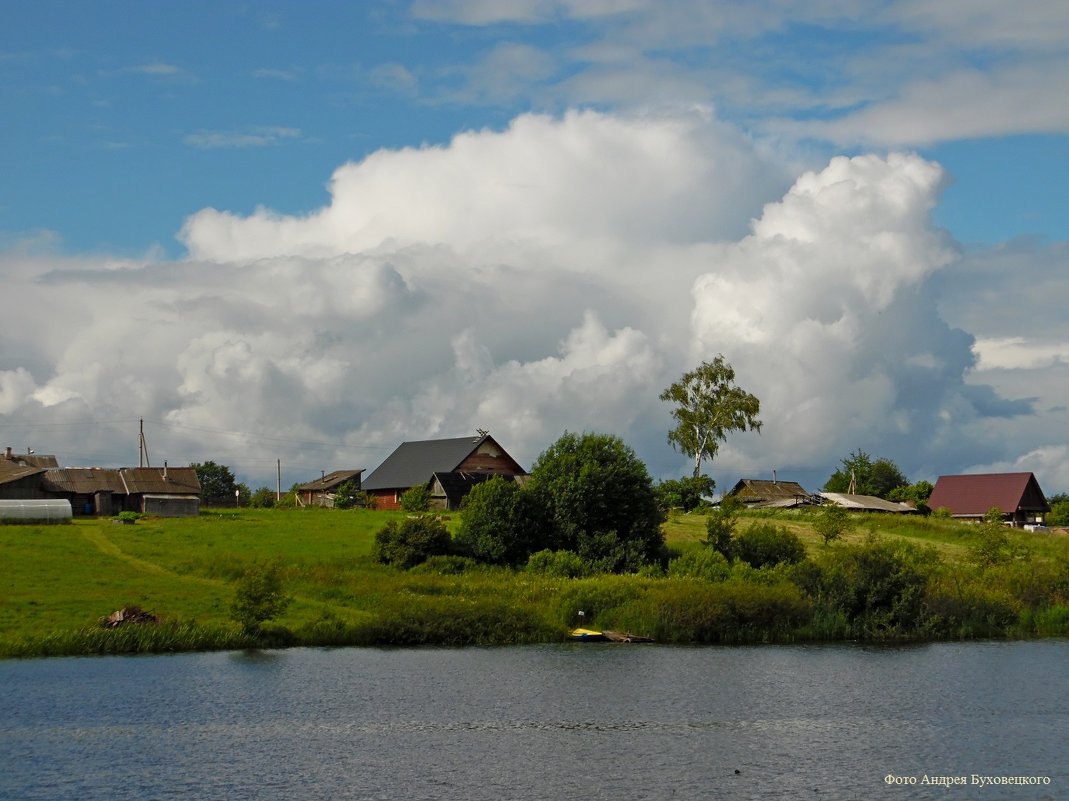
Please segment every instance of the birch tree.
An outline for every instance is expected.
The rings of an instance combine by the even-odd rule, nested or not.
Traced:
[[[721,354],[711,362],[704,362],[697,368],[686,373],[659,396],[661,400],[675,404],[671,413],[676,422],[676,427],[668,433],[667,439],[677,450],[694,459],[693,476],[700,477],[702,459],[714,459],[720,445],[732,431],[760,431],[762,424],[758,416],[760,409],[759,399],[735,385],[735,370]]]

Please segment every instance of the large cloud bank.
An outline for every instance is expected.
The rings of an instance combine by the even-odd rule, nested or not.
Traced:
[[[190,254],[184,261],[70,259],[32,250],[8,251],[0,259],[6,297],[0,365],[0,426],[71,462],[136,459],[135,435],[116,426],[141,416],[152,421],[157,461],[224,460],[251,481],[268,481],[282,457],[290,483],[323,468],[374,467],[399,441],[489,430],[527,464],[565,429],[616,432],[635,446],[656,475],[682,474],[687,461],[665,445],[669,414],[656,396],[684,370],[721,352],[737,367],[739,383],[762,398],[763,434],[732,438],[712,472],[720,484],[776,467],[818,484],[847,452],[857,447],[894,458],[917,479],[978,464],[1013,461],[1050,440],[1011,442],[992,422],[1033,417],[1034,402],[1007,400],[975,377],[974,337],[946,323],[933,285],[963,262],[954,243],[930,219],[946,177],[939,166],[909,154],[841,158],[795,179],[753,144],[701,111],[628,117],[587,112],[517,118],[505,131],[464,132],[446,146],[381,152],[335,170],[329,205],[305,216],[282,216],[265,209],[243,216],[207,209],[188,218],[179,233]],[[1064,444],[1042,451],[1050,470],[1069,481]]]

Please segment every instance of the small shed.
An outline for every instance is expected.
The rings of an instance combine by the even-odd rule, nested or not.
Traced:
[[[346,470],[338,470],[322,476],[318,479],[298,485],[296,489],[300,501],[305,505],[316,505],[329,508],[333,508],[335,504],[336,494],[339,487],[347,482],[351,482],[356,491],[361,491],[361,476],[365,469],[350,469]]]

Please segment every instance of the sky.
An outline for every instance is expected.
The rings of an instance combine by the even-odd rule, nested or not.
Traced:
[[[652,0],[419,0],[368,2],[69,2],[12,0],[0,32],[0,445],[52,454],[69,467],[136,465],[142,420],[151,464],[217,461],[252,486],[303,482],[335,469],[374,469],[401,441],[464,436],[485,428],[527,468],[565,430],[621,436],[659,479],[687,475],[689,460],[667,444],[671,410],[657,396],[684,372],[721,354],[735,367],[737,383],[761,399],[762,432],[732,434],[706,469],[722,491],[742,477],[796,480],[815,491],[852,451],[893,459],[913,482],[958,472],[1033,471],[1048,494],[1069,488],[1069,100],[1069,5],[1051,0],[784,1]]]

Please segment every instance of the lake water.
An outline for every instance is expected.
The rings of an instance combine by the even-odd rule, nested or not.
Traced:
[[[121,799],[691,799],[1069,798],[1069,640],[1016,643],[937,644],[903,647],[828,646],[680,647],[599,644],[457,649],[297,649],[285,651],[11,661],[0,662],[0,798],[87,801]],[[925,776],[1035,776],[1049,783],[1026,786],[932,786]],[[890,774],[916,784],[886,784]]]

